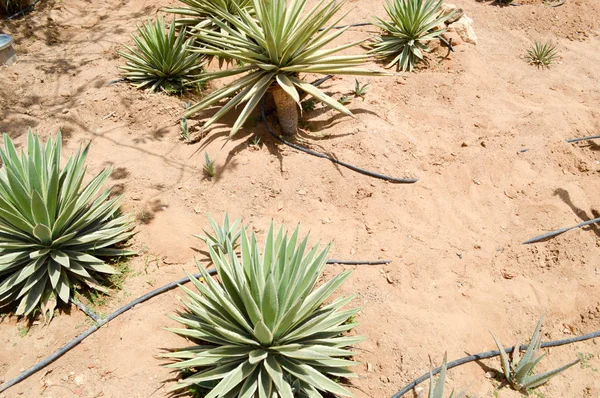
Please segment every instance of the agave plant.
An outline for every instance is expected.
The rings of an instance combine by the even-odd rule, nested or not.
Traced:
[[[196,340],[198,344],[163,355],[178,362],[167,365],[188,375],[171,388],[174,392],[195,384],[212,390],[204,398],[225,397],[253,397],[264,398],[321,397],[322,391],[350,397],[350,392],[335,382],[332,378],[346,378],[355,376],[347,367],[357,363],[350,359],[354,353],[347,348],[363,339],[342,334],[357,325],[348,321],[359,309],[341,309],[352,297],[335,299],[328,304],[323,304],[350,274],[344,272],[315,288],[326,262],[329,246],[320,252],[317,244],[306,254],[308,236],[299,242],[298,227],[289,238],[282,227],[276,235],[271,224],[262,255],[253,232],[250,239],[242,228],[240,256],[235,254],[230,243],[226,254],[209,245],[210,255],[217,271],[220,283],[213,279],[203,267],[198,264],[204,283],[187,274],[198,292],[182,286],[187,296],[185,303],[188,311],[172,317],[188,328],[167,329],[180,335]]]
[[[424,52],[430,51],[426,42],[432,40],[445,33],[445,29],[433,29],[452,17],[453,13],[441,15],[442,0],[386,0],[385,10],[391,20],[387,21],[377,18],[374,24],[385,32],[373,40],[371,53],[383,58],[394,58],[385,68],[390,68],[395,64],[404,71],[412,71],[415,64],[424,59]]]
[[[186,116],[190,116],[215,104],[228,97],[233,97],[217,112],[205,122],[204,127],[210,126],[228,112],[242,103],[246,102],[231,130],[232,136],[239,130],[268,90],[272,90],[283,132],[288,135],[296,134],[300,99],[299,91],[307,93],[336,110],[348,115],[353,115],[348,109],[318,89],[300,78],[299,73],[369,75],[381,75],[386,73],[357,68],[367,60],[368,55],[332,55],[363,42],[363,40],[328,49],[324,47],[338,37],[347,29],[336,30],[332,27],[342,18],[329,22],[345,3],[332,0],[327,2],[321,1],[308,12],[304,12],[306,0],[273,0],[269,1],[252,0],[255,17],[246,9],[239,11],[239,15],[230,15],[218,9],[213,10],[215,17],[214,21],[222,30],[200,29],[194,34],[204,45],[197,50],[207,55],[233,59],[244,64],[233,69],[204,74],[199,81],[242,75],[236,80],[208,95],[188,110]]]
[[[62,141],[60,131],[54,142],[51,138],[43,146],[38,137],[29,130],[26,151],[19,154],[8,135],[4,134],[4,150],[0,149],[0,156],[4,165],[0,172],[0,308],[18,302],[16,315],[29,315],[38,305],[45,306],[50,299],[58,297],[63,302],[68,302],[75,285],[81,283],[98,290],[105,291],[96,278],[97,275],[115,274],[119,272],[100,258],[107,256],[126,256],[135,254],[131,251],[112,247],[117,243],[127,240],[133,234],[129,218],[119,213],[119,197],[108,200],[110,190],[97,194],[111,173],[111,169],[105,169],[82,188],[82,183],[86,170],[84,165],[89,145],[69,159],[64,168],[60,171],[60,162]]]
[[[556,369],[540,374],[532,374],[535,366],[543,359],[546,354],[540,355],[541,337],[540,330],[543,324],[544,316],[542,316],[539,321],[526,351],[523,357],[519,359],[519,344],[516,345],[512,353],[512,361],[510,360],[504,348],[497,338],[492,334],[500,352],[501,362],[504,377],[513,389],[520,391],[527,391],[546,383],[549,379],[581,361],[578,359]]]
[[[239,10],[246,9],[252,13],[251,0],[179,0],[188,7],[181,7],[169,8],[164,11],[184,16],[181,18],[177,18],[175,22],[177,26],[187,26],[195,28],[211,28],[218,29],[218,26],[213,22],[214,14],[214,8],[218,9],[227,14],[233,15],[237,14]]]
[[[447,368],[447,355],[445,352],[443,362],[437,381],[434,385],[434,380],[433,375],[430,369],[430,376],[429,380],[430,382],[429,389],[428,398],[444,398],[445,383]],[[448,398],[463,398],[466,393],[462,392],[456,395],[453,390]],[[422,398],[423,394],[423,390],[419,395],[418,398]]]
[[[189,51],[194,39],[186,39],[185,29],[176,34],[175,21],[172,22],[168,32],[165,28],[164,18],[156,18],[154,23],[150,22],[138,27],[139,37],[132,35],[136,46],[135,50],[130,47],[125,46],[129,52],[117,52],[128,61],[126,65],[120,67],[125,78],[129,80],[138,88],[144,88],[154,92],[161,89],[171,92],[182,91],[192,79],[196,78],[203,66],[200,55]]]
[[[212,217],[208,215],[209,222],[213,230],[212,234],[204,230],[205,235],[192,235],[202,240],[210,247],[215,248],[215,251],[220,250],[225,254],[229,253],[227,248],[232,247],[234,250],[238,245],[238,241],[241,235],[241,219],[237,219],[230,225],[228,214],[226,212],[222,227],[216,223]]]
[[[549,68],[553,64],[554,64],[558,55],[557,51],[556,46],[549,41],[544,44],[536,41],[533,45],[527,52],[527,58],[530,64],[539,67],[543,68],[544,67]]]

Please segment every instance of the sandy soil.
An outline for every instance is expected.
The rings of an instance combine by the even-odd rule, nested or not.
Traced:
[[[179,140],[178,118],[187,99],[147,94],[123,84],[108,85],[118,77],[119,58],[115,53],[139,23],[167,4],[157,0],[58,1],[42,1],[34,12],[22,20],[0,24],[0,31],[15,35],[19,64],[0,70],[0,128],[22,145],[28,125],[45,137],[61,129],[68,138],[65,152],[73,152],[80,144],[93,141],[87,167],[92,174],[111,164],[116,169],[110,184],[124,194],[124,208],[141,219],[132,245],[141,254],[129,262],[130,271],[122,289],[97,310],[104,315],[152,289],[183,276],[183,270],[194,271],[193,256],[205,262],[201,242],[190,236],[207,227],[206,212],[220,219],[226,210],[263,232],[271,220],[310,231],[313,241],[335,241],[331,257],[349,259],[392,259],[387,266],[328,266],[326,278],[346,268],[355,270],[339,294],[356,294],[355,305],[362,307],[356,332],[368,336],[357,352],[359,376],[351,390],[359,397],[388,397],[429,368],[428,354],[439,364],[445,350],[450,359],[494,348],[489,329],[507,345],[527,341],[540,315],[546,312],[545,339],[559,339],[600,329],[600,228],[574,230],[542,244],[522,245],[523,240],[553,229],[575,224],[600,212],[600,161],[597,143],[566,144],[563,139],[600,134],[600,11],[596,0],[570,0],[562,7],[548,8],[539,0],[524,1],[522,7],[499,7],[488,2],[456,1],[474,21],[479,45],[461,44],[447,60],[432,54],[429,67],[399,77],[363,79],[372,85],[364,103],[356,100],[349,106],[359,116],[357,121],[320,108],[305,114],[303,144],[359,166],[390,175],[421,178],[415,185],[396,185],[363,176],[273,142],[257,120],[232,141],[225,141],[227,126],[216,127],[200,142],[188,146]],[[4,393],[3,397],[138,397],[163,396],[173,377],[155,356],[164,348],[184,346],[186,341],[161,329],[175,324],[166,315],[180,308],[181,292],[174,290],[139,306],[110,323],[50,366]],[[6,317],[0,319],[0,381],[9,380],[89,327],[86,317],[75,309],[61,313],[46,327]],[[539,368],[545,371],[585,354],[591,367],[575,366],[538,390],[540,397],[600,397],[600,349],[595,340],[552,349]],[[485,376],[489,368],[500,368],[497,359],[462,366],[449,372],[448,388],[466,388],[475,397],[520,397],[506,388],[493,395],[498,383]],[[528,66],[522,56],[534,39],[556,41],[561,55],[560,63],[548,71]],[[363,22],[366,15],[385,15],[378,1],[350,0],[345,8],[354,7],[346,22]],[[324,90],[337,97],[352,90],[354,78],[340,77],[325,83]],[[218,175],[213,181],[202,178],[203,152],[215,159]],[[351,31],[343,40],[353,40],[375,31],[368,26]],[[253,136],[261,136],[261,147],[250,145]]]

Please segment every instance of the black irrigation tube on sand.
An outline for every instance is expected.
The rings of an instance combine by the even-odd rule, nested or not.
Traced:
[[[599,135],[594,135],[596,136],[590,136],[578,138],[575,138],[564,140],[568,143],[573,143],[588,140],[599,139],[600,137]]]
[[[23,372],[16,377],[8,381],[0,386],[0,393],[19,383],[50,364],[59,358],[110,321],[137,305],[189,281],[189,277],[184,277],[154,290],[144,295],[124,306],[118,309],[103,319],[99,318],[94,312],[88,309],[85,305],[75,298],[70,300],[74,304],[87,315],[94,320],[96,324],[38,363]],[[391,260],[363,261],[329,260],[327,264],[348,264],[352,265],[363,264],[385,264],[391,262]],[[213,268],[208,270],[209,275],[214,275],[218,272]],[[201,278],[202,274],[198,273],[193,275],[194,278]]]
[[[333,259],[329,259],[326,264],[333,264],[354,265],[379,265],[388,264],[392,262],[391,260],[386,260],[364,261],[350,261]]]
[[[468,356],[448,363],[446,368],[449,369],[471,362],[491,358],[500,355],[500,351],[494,350],[495,351],[490,351]],[[600,337],[600,330],[588,334],[576,337],[546,342],[540,344],[542,348],[554,347],[583,341],[595,338]],[[431,374],[428,372],[410,383],[397,393],[392,396],[392,398],[400,398],[419,384],[429,378]],[[440,371],[442,367],[436,367],[431,373],[432,375],[437,375]],[[521,345],[519,348],[520,351],[526,350],[529,345]],[[514,347],[504,349],[508,353],[512,353]]]
[[[71,296],[70,301],[88,316],[94,320],[97,324],[101,322],[103,320],[98,315],[82,303],[76,298]]]
[[[34,7],[40,0],[35,0],[34,2],[27,7],[20,11],[6,18],[6,20],[11,20],[21,15],[26,13]]]
[[[534,243],[551,238],[558,235],[568,231],[574,229],[586,226],[592,224],[600,222],[600,218],[595,218],[570,227],[566,227],[546,233],[535,237],[523,242],[523,244],[529,244]]]
[[[15,378],[8,381],[0,386],[0,393],[6,390],[16,384],[26,379],[38,371],[47,366],[73,348],[86,338],[112,320],[135,306],[169,290],[177,286],[189,281],[189,277],[184,277],[154,290],[144,295],[115,311],[103,319],[99,319],[96,324],[69,342],[49,356],[35,365],[23,372]],[[215,269],[207,270],[211,276],[217,273]],[[192,276],[199,278],[203,275],[199,273]],[[87,311],[84,312],[89,315]]]
[[[372,177],[395,183],[402,183],[406,184],[410,183],[414,183],[418,181],[418,179],[397,178],[362,169],[324,154],[311,150],[290,142],[280,137],[273,131],[266,118],[265,109],[264,107],[266,96],[264,96],[261,101],[261,118],[268,132],[277,140],[286,145],[305,153],[321,158],[326,159],[336,164],[350,169],[356,172]]]

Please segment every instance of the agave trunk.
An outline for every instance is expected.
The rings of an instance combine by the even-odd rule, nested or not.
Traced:
[[[297,105],[293,98],[284,91],[279,85],[275,85],[273,92],[273,96],[281,128],[284,135],[291,136],[296,134],[298,126],[298,110]]]

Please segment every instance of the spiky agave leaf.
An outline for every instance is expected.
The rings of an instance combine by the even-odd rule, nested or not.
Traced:
[[[145,88],[152,92],[160,89],[171,91],[178,91],[183,90],[188,82],[197,77],[203,66],[200,55],[189,51],[194,39],[186,39],[185,29],[177,34],[175,27],[175,22],[173,21],[168,31],[165,28],[164,18],[156,18],[154,24],[150,21],[143,25],[138,27],[139,36],[132,35],[136,48],[125,46],[129,52],[119,52],[117,53],[128,60],[127,64],[120,67],[123,76],[129,80],[138,88]]]
[[[187,311],[171,318],[188,327],[168,329],[183,336],[197,340],[201,344],[181,349],[163,355],[176,361],[167,367],[194,373],[173,385],[174,392],[195,384],[213,388],[206,398],[228,397],[291,398],[297,396],[320,397],[322,392],[328,391],[343,396],[351,396],[350,392],[333,381],[331,377],[355,377],[348,367],[357,364],[350,359],[354,354],[347,348],[363,339],[361,337],[341,335],[356,325],[346,322],[359,309],[342,309],[352,298],[339,298],[328,304],[323,304],[350,274],[345,271],[317,288],[316,285],[326,263],[329,246],[319,252],[318,244],[307,252],[308,236],[299,241],[298,227],[289,238],[282,228],[276,233],[271,224],[262,254],[253,232],[250,238],[242,228],[240,254],[235,254],[230,245],[227,255],[211,246],[207,247],[219,276],[220,283],[216,281],[199,265],[203,282],[189,276],[197,291],[181,286],[187,297],[185,303]]]
[[[60,162],[62,141],[60,131],[54,141],[50,138],[45,145],[41,144],[38,136],[29,129],[26,152],[19,154],[9,136],[4,134],[4,149],[0,149],[0,156],[4,165],[0,172],[0,308],[18,302],[16,315],[28,315],[39,306],[45,306],[52,296],[57,296],[63,302],[68,302],[74,285],[79,282],[99,290],[104,290],[96,279],[97,275],[119,273],[100,258],[106,256],[129,256],[134,252],[111,247],[133,235],[131,220],[118,212],[120,197],[109,199],[110,190],[98,193],[112,171],[107,168],[82,187],[82,183],[86,170],[84,165],[89,146],[70,157],[64,168],[60,170]]]
[[[444,398],[445,383],[447,368],[447,353],[445,353],[442,365],[439,374],[438,380],[434,383],[434,378],[432,372],[430,368],[429,389],[428,398]],[[465,392],[461,392],[455,395],[455,391],[453,390],[448,398],[461,398],[465,396]],[[421,398],[424,392],[423,391],[419,394],[419,398]]]
[[[216,223],[210,215],[207,216],[210,224],[213,230],[212,234],[204,230],[205,235],[192,235],[204,241],[208,245],[220,250],[224,253],[227,254],[228,247],[236,248],[238,245],[238,241],[241,235],[241,219],[239,218],[230,224],[228,213],[226,213],[222,226]]]
[[[433,30],[433,28],[441,24],[450,18],[452,13],[440,17],[442,0],[386,0],[385,9],[391,21],[377,18],[374,24],[385,32],[373,40],[371,53],[383,58],[394,58],[385,68],[390,68],[397,63],[397,68],[406,71],[412,71],[415,64],[424,59],[424,52],[429,51],[427,41],[433,40],[445,32],[445,29]]]
[[[167,8],[165,11],[183,16],[180,18],[176,18],[175,23],[177,27],[197,27],[219,29],[217,25],[212,20],[214,17],[213,8],[221,9],[224,13],[235,14],[241,9],[248,9],[249,12],[252,12],[252,0],[179,0],[187,7],[179,7]]]
[[[533,46],[527,52],[527,58],[530,64],[537,66],[539,68],[548,68],[555,63],[558,53],[555,45],[550,41],[549,41],[544,44],[540,42],[536,41]]]
[[[515,346],[513,352],[513,361],[509,360],[504,348],[497,338],[492,334],[500,352],[502,368],[506,380],[514,390],[527,391],[537,387],[545,383],[551,378],[579,362],[579,359],[556,369],[540,374],[533,375],[533,371],[536,365],[544,358],[546,354],[540,355],[539,351],[541,346],[541,336],[540,331],[545,317],[542,315],[535,329],[527,349],[523,357],[519,359],[519,344]]]
[[[383,75],[387,73],[358,68],[368,60],[368,55],[333,55],[363,42],[363,40],[328,49],[324,48],[348,28],[337,30],[333,28],[343,17],[330,22],[343,5],[343,1],[321,1],[308,12],[304,12],[306,0],[273,0],[269,1],[252,0],[255,17],[245,8],[236,15],[228,14],[217,8],[213,8],[214,21],[221,29],[216,30],[201,28],[196,31],[195,36],[203,45],[194,49],[204,55],[232,59],[243,65],[231,69],[204,74],[198,81],[203,82],[213,79],[242,75],[238,79],[213,92],[188,109],[186,116],[191,116],[227,98],[232,97],[221,109],[205,122],[204,128],[209,127],[229,111],[245,103],[231,130],[231,137],[239,130],[267,91],[273,85],[278,85],[299,105],[300,99],[299,90],[307,93],[334,109],[348,115],[353,115],[347,108],[299,77],[300,73],[366,75]]]

